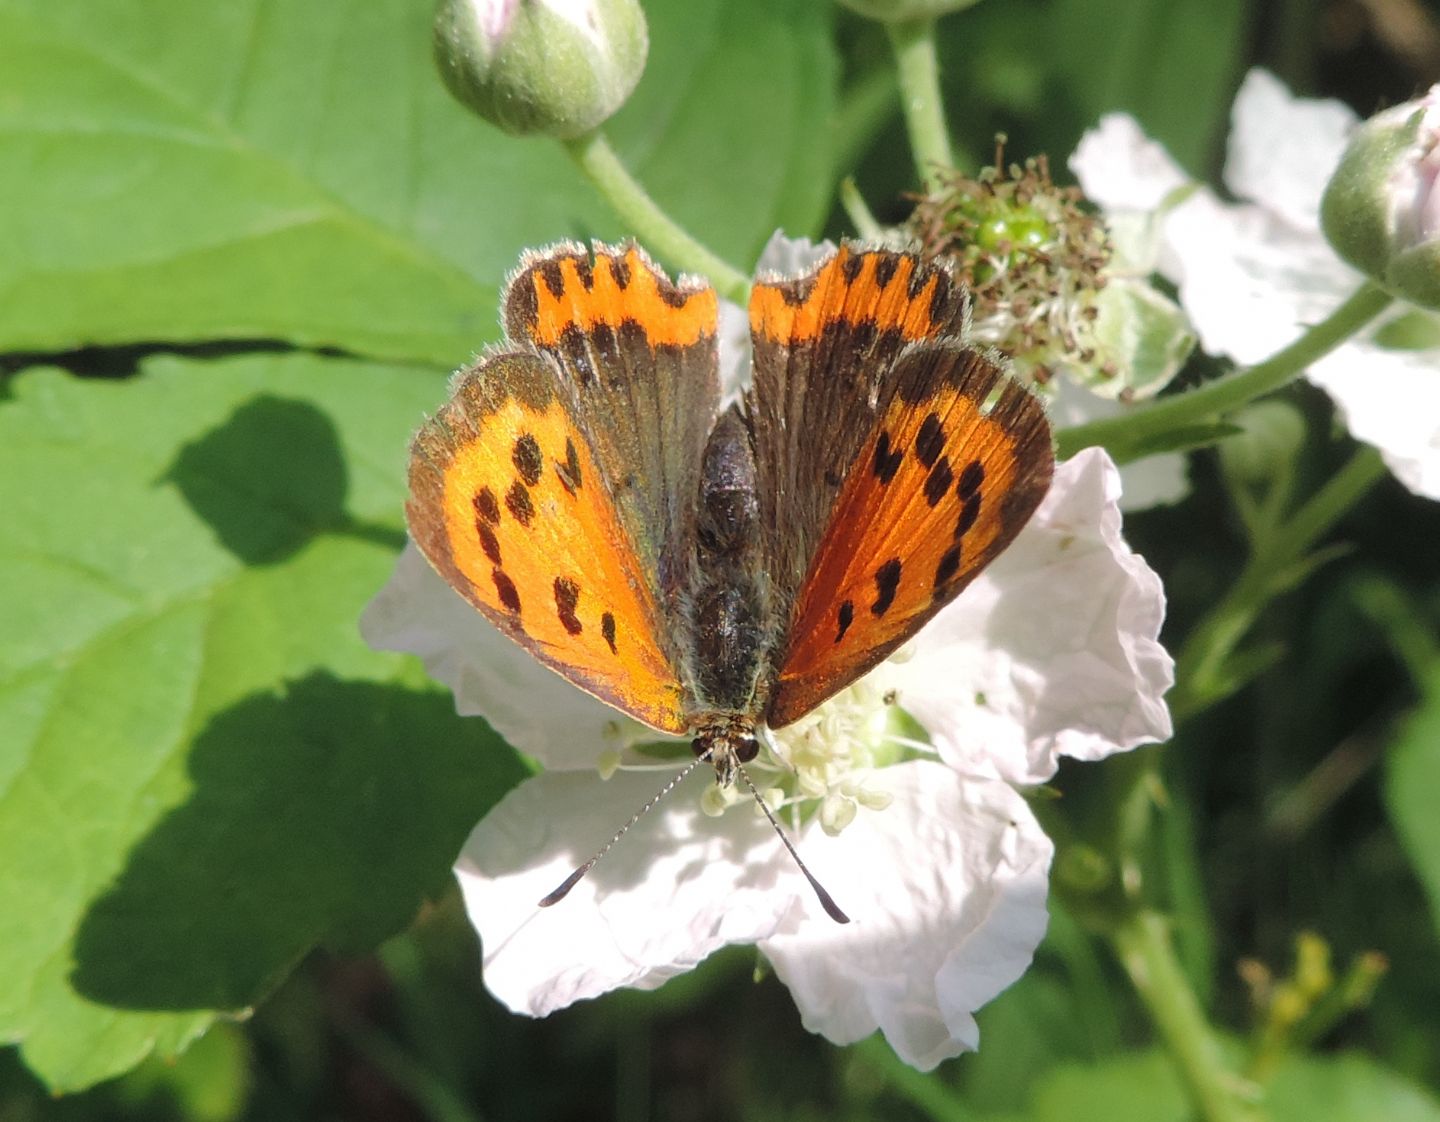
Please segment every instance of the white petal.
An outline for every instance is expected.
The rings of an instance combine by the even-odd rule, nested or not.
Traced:
[[[450,687],[460,716],[481,716],[512,745],[553,768],[594,768],[602,752],[618,750],[636,739],[663,739],[550,671],[492,625],[443,581],[412,543],[406,543],[390,580],[364,610],[360,622],[361,635],[372,648],[418,654],[431,677]]]
[[[878,771],[873,784],[893,794],[889,808],[879,813],[863,811],[856,823],[835,839],[813,830],[805,836],[806,854],[821,852],[830,867],[845,870],[842,879],[824,881],[853,921],[841,927],[813,908],[804,912],[796,927],[761,941],[760,947],[791,991],[806,1027],[841,1045],[857,1041],[880,1029],[901,1059],[923,1071],[979,1043],[973,1012],[1016,980],[1027,967],[1046,927],[1047,872],[1053,849],[1023,800],[1003,782],[966,779],[939,764],[917,761]]]
[[[1181,302],[1206,351],[1246,365],[1261,361],[1295,340],[1303,331],[1326,316],[1358,287],[1363,278],[1338,258],[1318,232],[1304,230],[1258,205],[1224,205],[1208,192],[1198,192],[1166,219],[1165,240],[1179,266],[1167,274],[1179,284]]]
[[[1086,132],[1069,160],[1069,167],[1076,176],[1086,197],[1106,210],[1150,211],[1155,209],[1173,192],[1187,183],[1189,178],[1159,143],[1150,139],[1133,118],[1125,114],[1111,113],[1102,117],[1097,127]]]
[[[1378,448],[1389,467],[1410,491],[1432,499],[1440,499],[1440,349],[1409,351],[1384,348],[1363,339],[1349,343],[1316,362],[1308,372],[1308,378],[1331,395],[1353,436]]]
[[[723,297],[719,302],[717,342],[722,409],[737,401],[750,384],[752,344],[748,312]]]
[[[754,271],[756,278],[762,280],[775,277],[790,278],[806,272],[836,252],[836,246],[826,239],[815,243],[806,238],[789,238],[778,228],[765,246],[758,260]]]
[[[481,938],[486,986],[511,1010],[539,1016],[623,986],[652,990],[728,943],[752,943],[776,931],[789,910],[815,905],[800,875],[786,872],[787,856],[763,819],[739,808],[713,819],[698,810],[698,793],[714,774],[703,766],[638,822],[563,900],[546,909],[536,904],[601,847],[665,783],[665,773],[620,773],[605,783],[593,775],[550,772],[528,780],[512,791],[475,827],[455,866],[469,916]]]
[[[1336,100],[1295,98],[1279,80],[1263,69],[1252,69],[1247,75],[1234,102],[1224,178],[1227,186],[1236,196],[1259,204],[1297,229],[1318,233],[1319,200],[1357,122],[1356,114]]]
[[[913,658],[876,669],[903,707],[925,727],[946,761],[968,773],[997,775],[1020,784],[1040,783],[1052,775],[1062,754],[1090,760],[1171,736],[1171,720],[1162,696],[1173,682],[1173,660],[1157,640],[1165,609],[1160,579],[1122,539],[1118,471],[1103,450],[1087,449],[1059,466],[1049,496],[1011,546],[916,638]]]

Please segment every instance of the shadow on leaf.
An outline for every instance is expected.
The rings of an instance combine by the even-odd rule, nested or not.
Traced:
[[[240,407],[221,425],[181,449],[163,479],[175,483],[195,513],[210,525],[223,545],[248,565],[275,564],[293,555],[316,534],[327,532],[358,536],[400,549],[405,537],[398,531],[356,523],[346,512],[347,470],[335,426],[323,412],[306,402],[261,394]]]
[[[87,912],[76,938],[72,985],[90,1000],[124,1008],[234,1010],[254,1003],[309,949],[320,943],[344,949],[368,948],[407,924],[424,898],[444,890],[452,861],[477,819],[526,773],[517,756],[480,722],[455,717],[449,696],[369,683],[345,682],[317,673],[291,685],[285,696],[251,696],[215,717],[194,742],[189,758],[194,793],[137,846],[120,878]]]

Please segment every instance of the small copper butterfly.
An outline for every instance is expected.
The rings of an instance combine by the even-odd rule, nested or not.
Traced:
[[[414,438],[407,515],[411,536],[441,576],[504,633],[572,683],[656,730],[692,737],[695,752],[727,787],[758,752],[757,729],[790,724],[873,668],[921,628],[1010,543],[1047,493],[1054,465],[1050,428],[1041,401],[965,340],[968,295],[943,267],[908,253],[847,244],[801,276],[760,280],[749,299],[754,381],[736,404],[723,407],[717,348],[718,302],[714,288],[693,279],[673,283],[638,247],[562,244],[524,256],[502,297],[505,344],[456,376],[452,397]],[[587,871],[593,859],[542,903],[553,903]],[[846,918],[810,876],[831,916]]]

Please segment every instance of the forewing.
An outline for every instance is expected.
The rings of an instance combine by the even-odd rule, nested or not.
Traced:
[[[676,622],[701,449],[716,408],[715,295],[708,287],[671,285],[637,250],[597,248],[594,262],[577,246],[565,245],[527,260],[509,283],[504,304],[509,349],[459,374],[450,401],[419,432],[412,447],[407,515],[412,538],[451,586],[535,657],[590,693],[657,729],[683,734],[689,727],[687,700],[678,673]]]
[[[720,396],[716,344],[718,302],[714,289],[698,281],[671,282],[636,246],[595,246],[593,259],[577,244],[562,244],[528,260],[510,281],[503,307],[508,336],[555,360],[561,370],[564,387],[586,420],[598,459],[643,568],[653,576],[670,611],[686,585],[701,458],[705,441],[717,415]]]
[[[921,265],[913,255],[844,244],[833,257],[803,278],[765,281],[753,286],[750,309],[755,379],[748,402],[754,430],[764,522],[772,529],[767,545],[777,601],[786,615],[806,574],[822,533],[829,524],[839,488],[872,428],[895,360],[907,346],[922,340],[960,335],[966,314],[966,294],[943,269]]]
[[[1042,404],[985,355],[961,344],[965,296],[940,269],[921,265],[912,255],[844,249],[809,282],[793,282],[751,304],[757,358],[752,405],[764,494],[771,497],[773,571],[788,620],[775,657],[766,721],[774,728],[789,724],[879,663],[960,592],[1017,534],[1047,491],[1054,466],[1050,432]]]

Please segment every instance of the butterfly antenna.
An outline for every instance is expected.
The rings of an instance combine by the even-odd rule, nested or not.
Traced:
[[[837,923],[846,924],[850,922],[849,918],[838,906],[828,892],[818,881],[805,864],[791,841],[764,800],[743,766],[737,764],[737,769],[745,784],[800,870],[810,884],[826,913]]]
[[[620,828],[592,857],[581,865],[554,890],[539,901],[539,907],[548,907],[562,900],[598,861],[602,859],[627,831],[677,786],[701,763],[708,758],[703,756],[695,759],[677,773]]]

